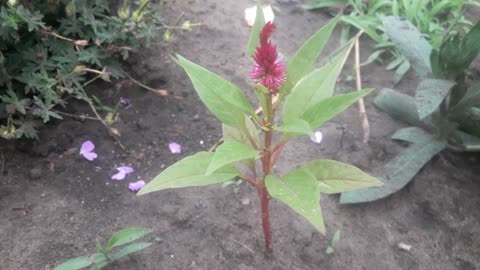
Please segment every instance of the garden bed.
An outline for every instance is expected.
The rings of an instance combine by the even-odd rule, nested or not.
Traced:
[[[184,71],[171,60],[170,54],[178,53],[232,81],[243,89],[251,89],[248,74],[252,66],[245,54],[249,31],[243,20],[243,10],[253,3],[237,1],[198,0],[189,5],[177,0],[162,8],[162,14],[173,19],[184,10],[188,19],[205,24],[189,33],[176,33],[172,43],[164,45],[158,40],[157,46],[136,54],[130,61],[132,76],[153,87],[168,89],[170,96],[162,97],[125,83],[93,85],[89,90],[108,100],[127,97],[131,104],[120,111],[121,121],[114,126],[122,133],[121,140],[128,152],[123,151],[107,133],[100,123],[89,121],[67,120],[43,129],[40,142],[1,142],[0,215],[1,269],[48,269],[70,258],[95,253],[95,239],[105,240],[115,231],[132,226],[151,228],[154,232],[149,236],[152,246],[111,266],[106,269],[447,269],[480,269],[480,212],[475,210],[480,204],[479,156],[443,152],[432,160],[405,189],[384,200],[362,205],[340,205],[336,195],[322,195],[323,212],[327,229],[326,238],[318,233],[313,226],[279,202],[272,202],[273,256],[265,257],[259,216],[257,194],[244,183],[236,193],[233,186],[212,185],[205,188],[190,188],[162,191],[138,197],[127,189],[128,183],[140,178],[148,181],[168,165],[200,150],[207,150],[220,139],[221,127],[200,101]],[[374,175],[380,173],[383,165],[404,146],[389,139],[391,134],[401,125],[373,106],[374,93],[365,100],[370,121],[371,137],[368,144],[361,143],[362,131],[355,105],[323,127],[324,141],[318,145],[305,138],[297,139],[285,149],[285,155],[276,168],[280,174],[313,158],[328,158],[348,162]],[[291,4],[280,4],[275,20],[279,27],[273,38],[282,54],[289,55],[332,17],[320,12],[306,12]],[[363,86],[379,89],[392,86],[394,76],[379,65],[373,64],[362,69]],[[84,140],[94,141],[99,158],[90,163],[77,153]],[[352,66],[349,60],[341,76],[337,92],[354,89]],[[117,165],[131,165],[136,170],[123,181],[109,180]],[[335,230],[340,230],[342,235],[333,254],[326,255],[325,251]],[[411,71],[396,89],[414,89],[418,82]],[[339,35],[338,30],[325,50],[326,54],[333,53],[338,46]],[[172,154],[167,146],[172,140],[184,146],[182,154]],[[89,112],[85,104],[74,105],[70,113]],[[399,243],[412,245],[410,252],[399,248]],[[368,46],[362,46],[363,59],[369,55]]]

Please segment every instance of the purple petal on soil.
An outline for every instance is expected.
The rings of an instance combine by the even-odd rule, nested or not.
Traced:
[[[124,105],[129,105],[130,102],[128,98],[122,97],[120,99],[120,103]]]
[[[123,167],[118,167],[116,168],[118,172],[119,173],[114,174],[111,178],[113,180],[123,180],[126,176],[126,175],[131,173],[135,170],[132,167],[128,166],[121,166]]]
[[[127,174],[134,172],[134,169],[132,167],[128,166],[121,166],[123,167],[118,167],[117,170],[119,171],[123,171]]]
[[[314,142],[318,144],[320,144],[322,142],[323,138],[323,133],[320,131],[316,131],[311,137],[310,135],[310,139]]]
[[[84,142],[83,142],[81,147],[80,150],[80,154],[86,159],[90,161],[92,161],[97,158],[97,154],[94,152],[93,151],[95,148],[95,146],[92,141],[88,140]]]
[[[181,153],[182,149],[182,146],[181,145],[174,142],[170,142],[172,143],[169,143],[169,148],[171,152],[172,153],[174,154]]]
[[[139,190],[145,186],[145,182],[142,180],[139,181],[130,183],[128,187],[131,191],[137,191]]]

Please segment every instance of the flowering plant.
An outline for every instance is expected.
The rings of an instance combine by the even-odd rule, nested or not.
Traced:
[[[266,251],[271,252],[271,232],[269,216],[269,201],[274,198],[286,204],[313,224],[324,235],[325,229],[320,206],[320,193],[332,194],[362,188],[381,185],[379,181],[353,166],[333,160],[315,160],[282,176],[275,176],[273,168],[287,142],[294,137],[314,134],[314,130],[364,96],[373,90],[368,89],[332,96],[337,78],[353,43],[349,43],[318,69],[313,69],[314,63],[320,54],[338,20],[338,17],[331,21],[310,38],[287,63],[279,55],[276,46],[271,43],[270,38],[275,29],[275,25],[271,23],[265,24],[262,12],[257,12],[257,19],[253,27],[249,43],[249,55],[253,56],[254,64],[250,77],[255,83],[255,93],[262,107],[263,114],[260,118],[240,89],[213,73],[178,55],[176,61],[187,73],[201,99],[212,113],[223,123],[223,144],[218,147],[215,152],[201,152],[183,159],[166,169],[140,190],[139,195],[164,189],[206,185],[224,182],[230,179],[237,177],[247,182],[257,189],[261,204],[261,215]],[[275,116],[283,100],[282,122],[277,124]],[[243,172],[241,167],[249,169]]]

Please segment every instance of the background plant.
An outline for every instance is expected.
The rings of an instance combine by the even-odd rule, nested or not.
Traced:
[[[469,30],[465,32],[448,33],[436,50],[411,23],[401,17],[383,17],[383,22],[386,32],[400,52],[410,61],[421,80],[416,90],[414,98],[391,89],[383,89],[375,99],[375,105],[392,116],[403,121],[412,126],[398,130],[391,138],[412,143],[409,147],[385,165],[385,174],[379,177],[385,184],[381,187],[352,192],[342,193],[341,202],[346,203],[353,203],[371,201],[383,198],[397,191],[407,184],[431,158],[446,148],[461,152],[468,151],[480,151],[480,78],[469,72],[469,67],[480,52],[480,21]]]
[[[85,87],[96,79],[100,79],[108,81],[112,78],[121,78],[128,76],[120,65],[120,60],[127,58],[132,51],[144,44],[148,46],[159,29],[165,28],[157,10],[149,7],[150,0],[133,1],[124,0],[113,11],[106,1],[87,0],[83,1],[69,0],[52,1],[0,1],[0,123],[2,127],[1,136],[8,139],[22,137],[37,138],[36,129],[41,123],[38,119],[45,123],[55,119],[62,119],[62,113],[59,108],[65,108],[69,100],[76,99],[88,102],[93,110],[106,108],[97,97],[85,93]],[[192,25],[188,21],[176,28],[188,30]]]
[[[314,160],[282,176],[276,175],[273,168],[287,142],[296,137],[313,134],[314,130],[364,96],[373,90],[366,89],[345,94],[333,95],[335,83],[345,61],[353,45],[353,40],[342,48],[319,68],[313,68],[316,61],[340,17],[337,17],[312,36],[290,59],[287,65],[279,58],[275,46],[268,41],[275,27],[269,23],[265,24],[262,12],[258,7],[256,18],[249,41],[248,52],[254,59],[254,69],[250,75],[255,81],[255,93],[263,110],[263,116],[257,116],[251,104],[239,88],[228,81],[179,55],[176,60],[189,76],[196,91],[209,110],[223,123],[223,144],[218,147],[215,152],[201,152],[185,158],[166,169],[139,191],[139,195],[164,189],[206,185],[224,182],[233,178],[240,178],[254,187],[257,191],[260,201],[261,215],[266,251],[271,252],[271,232],[269,214],[269,199],[274,198],[286,204],[305,218],[323,234],[326,232],[320,206],[320,193],[330,194],[382,184],[354,166],[332,160]],[[282,103],[281,122],[277,122],[275,116],[279,111]]]
[[[366,33],[375,43],[374,50],[367,60],[363,65],[369,64],[376,60],[382,61],[383,58],[389,62],[386,67],[387,70],[395,70],[395,84],[401,80],[405,74],[410,69],[411,64],[408,60],[395,46],[386,33],[382,21],[382,17],[387,16],[397,16],[404,17],[414,25],[430,43],[434,49],[439,47],[446,29],[451,33],[459,31],[464,31],[473,24],[463,15],[464,8],[469,5],[473,5],[480,6],[479,0],[394,0],[390,1],[378,0],[362,1],[364,0],[314,0],[302,7],[308,10],[329,7],[339,5],[348,5],[347,14],[342,16],[342,20],[345,24],[342,29],[342,34],[343,40],[346,40],[352,27],[354,27]]]
[[[78,257],[67,261],[55,267],[53,270],[72,270],[83,269],[92,265],[93,264],[92,270],[100,270],[109,264],[126,256],[144,249],[151,245],[151,243],[141,242],[130,244],[128,244],[143,237],[151,232],[151,230],[143,228],[126,228],[114,234],[108,241],[104,248],[100,241],[96,240],[97,253],[94,254],[91,259],[84,256]],[[124,246],[113,255],[111,250]]]

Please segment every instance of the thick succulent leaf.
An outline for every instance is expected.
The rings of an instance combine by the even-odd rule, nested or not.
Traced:
[[[311,135],[313,135],[313,131],[309,124],[304,120],[300,119],[294,119],[290,121],[283,124],[279,126],[274,126],[273,129],[284,133],[288,136]]]
[[[317,32],[308,39],[304,44],[294,55],[288,62],[287,69],[287,77],[286,81],[279,91],[288,93],[292,89],[295,84],[312,70],[314,64],[321,53],[331,34],[337,23],[340,18],[340,15],[338,15],[324,26]]]
[[[260,156],[260,152],[254,149],[249,145],[240,143],[235,141],[226,141],[221,145],[217,148],[211,161],[206,171],[206,175],[210,175],[219,169],[226,165],[234,163],[234,162],[257,158]]]
[[[136,240],[152,232],[152,230],[144,228],[126,228],[114,234],[109,240],[105,249],[107,252],[113,248]]]
[[[422,119],[433,113],[433,112],[437,110],[442,102],[449,93],[455,82],[447,80],[435,79],[426,79],[422,80],[417,88],[415,97],[415,101],[419,117]]]
[[[245,128],[240,129],[236,128],[223,124],[222,123],[223,139],[225,141],[236,141],[245,144],[253,146],[250,141],[246,132],[248,133],[255,144],[259,145],[260,140],[259,137],[259,132],[252,120],[247,116],[245,116]]]
[[[262,29],[265,24],[265,22],[263,10],[259,5],[257,5],[255,21],[251,31],[249,40],[248,45],[248,49],[247,51],[249,56],[253,56],[255,52],[257,46],[259,46],[259,35]]]
[[[404,55],[421,78],[425,78],[431,73],[430,56],[432,48],[431,46],[414,25],[404,18],[393,16],[384,16],[382,20],[386,33],[393,42],[398,50]]]
[[[189,76],[196,91],[209,110],[219,119],[224,123],[233,127],[241,128],[244,124],[244,120],[245,114],[250,115],[254,114],[253,108],[248,100],[239,88],[228,81],[200,66],[186,59],[179,55],[177,55],[177,63],[182,66]]]
[[[375,99],[374,103],[377,107],[386,112],[392,117],[405,122],[410,125],[415,126],[424,126],[428,125],[428,118],[421,120],[418,115],[416,107],[414,98],[410,96],[400,93],[392,89],[384,88],[380,92]]]
[[[361,98],[370,93],[374,89],[363,89],[361,90],[352,92],[345,94],[336,95],[325,99],[319,102],[311,107],[306,111],[302,117],[309,124],[312,129],[316,129],[329,120],[341,112],[345,110],[350,106]]]
[[[386,197],[398,191],[410,182],[413,178],[428,161],[446,147],[446,143],[431,136],[430,140],[425,143],[414,144],[410,146],[385,165],[384,173],[381,177],[377,177],[385,184],[380,187],[374,187],[362,190],[346,192],[341,194],[340,203],[344,204],[353,203],[360,203],[378,200]]]
[[[337,80],[341,70],[349,54],[354,43],[352,41],[321,67],[311,72],[297,83],[293,88],[291,93],[287,97],[283,106],[283,120],[287,121],[298,118],[310,107],[326,98],[332,96],[335,86]]]
[[[355,166],[333,160],[328,160],[314,160],[299,169],[306,171],[316,179],[320,192],[328,194],[332,194],[375,186],[381,186],[382,184],[380,181],[364,172]]]
[[[163,171],[138,192],[137,195],[142,195],[151,192],[171,188],[177,188],[195,186],[202,186],[224,182],[233,178],[239,174],[238,170],[232,165],[228,165],[207,176],[206,174],[206,170],[210,163],[215,153],[205,152],[200,152],[196,154],[183,159]]]
[[[83,257],[78,257],[67,261],[53,268],[53,270],[76,270],[84,268],[92,264],[92,261],[90,260],[86,257],[82,256]]]
[[[281,178],[269,175],[266,177],[265,182],[268,191],[272,197],[286,204],[313,224],[318,231],[325,235],[326,231],[320,206],[320,194],[317,183],[314,177],[306,172],[299,170],[292,172]]]

